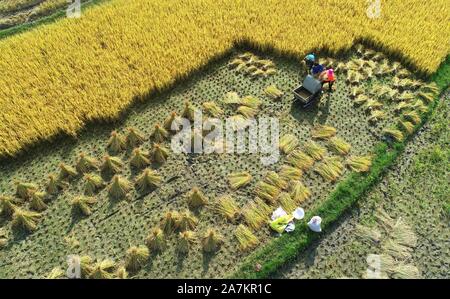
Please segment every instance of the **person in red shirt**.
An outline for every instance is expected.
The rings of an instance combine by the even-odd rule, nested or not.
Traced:
[[[326,83],[328,83],[329,89],[329,91],[332,91],[332,87],[336,79],[335,78],[334,70],[331,68],[327,69],[320,73],[319,78],[322,84],[322,86]]]

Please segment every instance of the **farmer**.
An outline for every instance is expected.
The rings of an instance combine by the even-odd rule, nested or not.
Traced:
[[[313,65],[315,61],[315,54],[313,53],[309,53],[311,54],[306,55],[304,59],[305,65],[306,63],[307,70],[310,70]]]
[[[332,87],[335,81],[335,77],[334,70],[331,68],[330,68],[321,72],[319,76],[319,80],[321,81],[322,86],[326,83],[328,83],[330,93],[332,91]]]
[[[319,64],[318,62],[314,62],[312,67],[310,71],[312,75],[316,78],[318,78],[320,75],[324,70],[324,69],[323,65]]]

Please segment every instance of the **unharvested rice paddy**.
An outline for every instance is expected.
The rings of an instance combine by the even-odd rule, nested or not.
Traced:
[[[0,41],[0,111],[0,156],[14,155],[38,141],[47,140],[61,133],[74,135],[89,122],[116,119],[132,102],[143,99],[153,101],[152,93],[172,85],[178,78],[185,78],[188,74],[228,51],[237,43],[250,43],[260,49],[272,49],[299,59],[312,49],[322,49],[334,53],[348,49],[359,39],[368,40],[379,48],[394,54],[423,73],[429,74],[435,71],[450,50],[448,39],[450,27],[448,26],[449,6],[445,0],[427,2],[395,0],[383,2],[379,18],[369,18],[367,14],[368,5],[366,0],[350,1],[308,1],[275,0],[247,1],[219,0],[178,1],[113,0],[84,12],[81,19],[64,19]],[[377,119],[384,116],[376,114],[371,117]],[[315,15],[315,21],[311,22],[311,15]]]
[[[101,175],[106,184],[94,192],[95,202],[78,198],[85,192],[85,182],[79,175],[75,175],[64,189],[51,198],[36,225],[35,231],[31,233],[13,226],[10,215],[0,217],[6,241],[0,252],[0,277],[47,277],[56,266],[65,269],[67,256],[72,254],[87,255],[101,262],[99,275],[108,276],[114,261],[118,266],[128,263],[140,268],[129,276],[144,278],[203,278],[224,277],[233,272],[248,254],[248,248],[265,245],[276,236],[265,223],[267,216],[261,218],[252,208],[256,205],[258,211],[275,209],[277,204],[263,209],[262,201],[255,200],[255,191],[262,181],[287,189],[287,185],[278,175],[298,180],[299,173],[287,167],[287,156],[283,153],[277,163],[268,167],[260,162],[261,154],[176,154],[171,151],[169,139],[163,139],[160,145],[169,149],[166,163],[148,165],[161,176],[161,182],[153,177],[154,188],[141,192],[134,188],[134,182],[142,172],[129,164],[132,156],[138,153],[129,149],[119,151],[117,155],[123,162],[118,177],[93,170],[97,175]],[[420,87],[394,87],[392,75],[404,70],[397,62],[389,61],[388,66],[396,66],[395,70],[349,85],[345,69],[364,54],[353,52],[335,58],[335,64],[346,63],[337,74],[339,83],[333,93],[325,92],[318,106],[305,111],[292,102],[291,91],[305,71],[293,60],[258,52],[261,58],[272,60],[277,72],[268,76],[252,76],[228,67],[228,63],[246,51],[234,49],[230,54],[208,65],[204,71],[145,102],[135,104],[120,121],[113,124],[98,124],[86,127],[75,139],[59,138],[50,145],[42,144],[16,159],[5,160],[1,165],[0,189],[3,195],[14,195],[17,181],[37,184],[39,190],[43,190],[50,173],[58,173],[62,162],[65,177],[69,178],[81,152],[100,161],[107,153],[121,148],[127,141],[119,138],[126,135],[129,127],[138,129],[144,138],[139,155],[153,150],[150,139],[157,123],[163,124],[172,111],[183,113],[186,100],[199,110],[204,102],[213,102],[224,111],[222,119],[236,114],[238,105],[224,104],[223,100],[229,92],[236,92],[239,97],[252,96],[260,100],[258,116],[271,116],[280,119],[280,136],[291,135],[282,150],[292,153],[305,149],[305,144],[315,144],[309,151],[320,154],[309,168],[303,165],[300,180],[310,192],[302,192],[301,205],[307,210],[322,203],[338,182],[350,172],[345,163],[347,157],[369,156],[374,147],[384,136],[383,129],[395,125],[399,114],[394,111],[399,101],[372,96],[382,102],[383,106],[371,109],[356,101],[351,89],[358,85],[361,89],[360,94],[371,95],[374,87],[382,83],[393,89],[411,93]],[[243,216],[227,217],[217,211],[217,200],[225,195],[231,195]],[[182,236],[161,223],[167,213],[184,215],[184,229],[192,230],[194,235],[185,232]],[[333,134],[352,146],[339,155],[329,146]],[[266,95],[265,89],[274,84],[284,95],[278,100]],[[142,249],[145,244],[150,248],[149,258],[144,252],[140,255],[145,262],[136,258],[138,249],[127,251],[132,245]],[[368,121],[368,115],[376,110],[385,112],[385,117],[375,122]],[[245,183],[230,186],[229,177],[243,179]],[[284,192],[282,203],[289,210],[293,205]],[[253,235],[241,227],[236,235],[236,229],[242,224],[248,226]],[[180,254],[179,238],[184,238],[183,249]],[[268,204],[277,197],[265,197]],[[417,79],[411,73],[407,77],[412,81]],[[29,204],[25,203],[22,209],[30,209]],[[319,134],[321,138],[313,138],[312,133]]]

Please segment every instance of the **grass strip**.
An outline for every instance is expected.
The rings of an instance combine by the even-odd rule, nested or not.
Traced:
[[[304,220],[296,223],[296,230],[290,233],[286,233],[266,245],[255,251],[245,259],[236,272],[231,274],[231,278],[257,279],[268,278],[284,265],[292,261],[315,240],[324,235],[324,233],[318,234],[309,230],[306,223],[313,215],[320,215],[322,218],[322,228],[324,232],[350,208],[369,191],[371,187],[377,184],[381,179],[386,171],[394,164],[396,160],[404,150],[406,143],[414,136],[411,135],[402,142],[396,142],[392,143],[382,142],[375,147],[372,167],[368,173],[351,173],[344,181],[340,182],[322,205],[306,213]],[[448,88],[450,81],[450,55],[446,59],[438,70],[432,77],[432,81],[436,82],[441,90],[440,94],[436,98],[428,112],[423,114],[421,118],[422,120],[419,124],[415,126],[415,132],[426,123],[437,105],[439,99],[444,91]],[[255,270],[258,263],[262,267],[257,271]]]

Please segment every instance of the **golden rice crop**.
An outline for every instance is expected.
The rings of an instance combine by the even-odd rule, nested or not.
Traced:
[[[368,18],[366,14],[369,3],[361,0],[329,1],[325,3],[303,0],[257,0],[241,1],[221,0],[177,1],[113,0],[83,11],[83,17],[78,19],[67,18],[0,41],[0,109],[2,116],[0,123],[0,155],[12,155],[37,140],[47,139],[62,132],[75,135],[86,122],[101,119],[115,119],[135,99],[141,99],[149,92],[164,88],[202,66],[212,58],[230,49],[236,41],[246,40],[260,49],[274,48],[278,52],[301,58],[309,50],[319,47],[334,52],[350,48],[356,39],[365,38],[389,51],[401,53],[405,60],[427,73],[434,72],[450,50],[450,44],[445,42],[450,34],[447,18],[450,13],[450,7],[445,0],[424,2],[420,0],[394,0],[382,3],[381,17],[377,19]],[[306,12],[315,18],[298,18]],[[333,27],[323,26],[333,19]],[[309,28],[302,31],[297,28]]]

